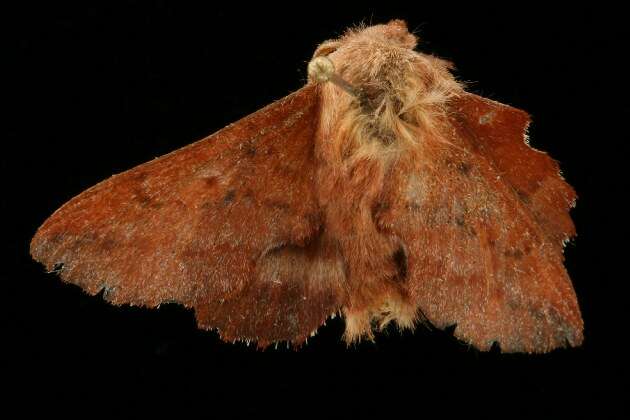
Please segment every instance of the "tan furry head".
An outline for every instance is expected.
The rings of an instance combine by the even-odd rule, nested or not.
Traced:
[[[462,93],[462,88],[454,79],[450,72],[451,64],[441,59],[414,51],[417,41],[416,37],[408,32],[405,23],[401,21],[393,21],[386,25],[378,25],[364,29],[360,28],[350,30],[338,40],[325,42],[314,52],[314,58],[325,54],[333,63],[340,77],[351,85],[358,87],[359,98],[348,97],[333,84],[327,84],[322,87],[323,128],[335,132],[342,127],[364,138],[362,144],[368,144],[371,139],[385,145],[394,144],[403,147],[418,144],[424,133],[432,131],[436,124],[436,117],[443,114],[447,101]],[[338,121],[340,115],[361,125],[356,128],[349,122]]]

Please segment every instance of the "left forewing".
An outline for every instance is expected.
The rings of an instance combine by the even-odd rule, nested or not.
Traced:
[[[51,270],[62,264],[61,277],[93,294],[103,290],[105,298],[113,303],[155,306],[163,302],[178,302],[195,309],[199,325],[205,328],[217,328],[224,339],[258,340],[259,346],[282,340],[301,342],[340,306],[335,282],[341,274],[335,251],[319,239],[321,221],[314,193],[314,138],[318,120],[318,99],[316,87],[309,85],[199,142],[106,180],[76,197],[61,208],[40,227],[31,244],[31,254]]]

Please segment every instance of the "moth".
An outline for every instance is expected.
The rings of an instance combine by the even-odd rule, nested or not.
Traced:
[[[558,164],[546,154],[529,147],[526,132],[530,119],[526,112],[470,93],[454,78],[450,62],[414,50],[418,40],[400,19],[381,25],[351,29],[339,38],[319,44],[308,67],[309,79],[304,87],[202,140],[110,178],[78,195],[55,212],[38,230],[31,242],[31,255],[66,281],[80,286],[92,296],[101,292],[108,302],[153,307],[173,301],[194,309],[199,328],[216,329],[223,340],[255,342],[261,348],[280,341],[300,346],[330,317],[341,315],[345,321],[344,340],[349,343],[374,337],[374,333],[391,323],[408,330],[425,321],[439,328],[455,326],[454,336],[478,349],[487,350],[496,342],[504,352],[546,352],[561,346],[579,346],[583,340],[583,323],[573,286],[563,264],[563,246],[576,232],[569,214],[577,195],[561,176]]]

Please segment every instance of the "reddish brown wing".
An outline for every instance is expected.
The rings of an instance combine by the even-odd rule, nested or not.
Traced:
[[[566,239],[575,235],[575,228],[568,210],[575,204],[576,194],[572,187],[561,178],[559,165],[545,153],[531,148],[527,142],[526,131],[530,121],[529,116],[525,112],[473,94],[466,94],[455,103],[460,128],[468,139],[473,151],[486,157],[517,194],[520,201],[530,210],[547,237],[560,248]]]
[[[313,142],[319,113],[316,86],[307,87],[194,144],[115,176],[84,192],[66,204],[45,222],[31,242],[31,254],[50,269],[62,263],[61,277],[66,281],[77,284],[93,295],[104,289],[104,295],[110,302],[154,306],[167,301],[174,301],[195,308],[199,326],[218,329],[224,339],[253,339],[263,345],[280,340],[301,341],[339,307],[339,294],[331,274],[325,281],[307,272],[310,265],[326,266],[329,273],[337,273],[337,255],[322,246],[313,251],[320,227],[319,213],[313,190],[314,159]]]
[[[466,95],[456,102],[444,131],[449,133],[448,143],[438,143],[420,161],[401,166],[392,178],[389,209],[380,216],[380,224],[399,237],[407,247],[410,295],[430,322],[441,328],[456,324],[455,335],[481,349],[489,349],[496,340],[504,351],[543,352],[566,344],[577,345],[582,341],[583,325],[575,294],[563,264],[562,240],[575,233],[568,211],[575,198],[573,190],[559,176],[557,164],[545,154],[529,148],[524,142],[525,130],[529,121],[527,114],[519,110],[472,95]]]

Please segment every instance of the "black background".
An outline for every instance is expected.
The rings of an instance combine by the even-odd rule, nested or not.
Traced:
[[[486,415],[549,417],[596,412],[600,417],[620,416],[628,391],[624,287],[629,275],[623,270],[627,221],[622,205],[627,189],[628,134],[621,128],[630,115],[626,99],[628,35],[621,12],[603,6],[530,9],[529,5],[498,7],[475,2],[474,7],[395,6],[392,2],[346,6],[332,2],[261,6],[196,4],[123,2],[116,5],[96,6],[25,5],[2,15],[6,32],[3,65],[4,130],[1,153],[3,230],[2,299],[3,380],[10,390],[1,397],[24,412],[42,408],[48,411],[118,414],[154,411],[238,416],[264,412],[278,415],[337,414],[428,417],[480,413]],[[422,39],[419,49],[455,61],[458,78],[470,82],[470,90],[532,113],[531,143],[560,161],[566,179],[576,188],[580,199],[572,213],[579,235],[566,249],[566,265],[574,282],[585,321],[585,345],[536,356],[477,352],[444,333],[419,326],[414,334],[388,330],[373,342],[347,348],[340,340],[344,322],[332,321],[300,352],[270,349],[263,352],[245,346],[220,343],[216,333],[196,330],[193,313],[173,304],[154,310],[112,306],[62,282],[28,257],[28,243],[38,226],[64,202],[104,178],[192,142],[299,88],[306,80],[305,67],[316,45],[356,23],[383,23],[392,18],[404,18]]]

